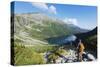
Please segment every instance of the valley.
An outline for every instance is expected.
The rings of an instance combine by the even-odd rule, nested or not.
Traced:
[[[11,42],[15,44],[10,45],[12,46],[10,47],[15,48],[11,50],[14,51],[14,59],[12,60],[12,64],[14,61],[14,65],[19,65],[36,64],[43,64],[50,63],[48,64],[55,63],[61,63],[76,62],[80,62],[77,59],[77,49],[76,49],[78,42],[79,39],[82,39],[83,44],[84,42],[85,49],[84,53],[86,56],[90,55],[87,59],[86,57],[82,60],[85,61],[90,61],[89,57],[90,59],[92,56],[92,60],[96,60],[97,56],[97,28],[94,29],[90,31],[90,30],[83,29],[74,25],[64,23],[62,20],[52,18],[44,14],[38,13],[30,13],[24,14],[24,13],[22,14],[14,14],[16,15],[12,16],[12,19],[14,19],[14,24],[10,25],[14,27],[13,31],[13,37],[10,39],[14,40]]]

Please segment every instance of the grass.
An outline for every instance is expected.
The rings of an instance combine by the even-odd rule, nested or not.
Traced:
[[[39,45],[32,47],[27,47],[34,51],[38,53],[42,53],[50,51],[55,49],[56,46],[47,45],[43,45],[39,46],[41,45],[37,46]]]
[[[45,63],[45,62],[43,57],[44,56],[39,53],[37,53],[27,48],[21,48],[20,51],[18,51],[15,55],[15,59],[14,57],[15,61],[15,65],[21,65],[34,64],[41,64]]]
[[[60,55],[62,55],[66,54],[66,50],[60,48],[54,52],[58,54]]]
[[[32,64],[30,65],[35,64],[45,64],[46,62],[44,58],[44,53],[48,51],[54,50],[54,48],[55,46],[46,45],[42,46],[38,45],[32,46],[25,46],[21,44],[15,44],[14,47],[14,58],[11,59],[14,59],[15,63],[14,61],[14,65],[27,65]],[[13,47],[13,46],[12,45],[12,47]]]
[[[54,64],[56,61],[56,59],[60,58],[58,57],[62,55],[63,56],[67,54],[68,54],[66,50],[61,48],[58,48],[58,49],[54,51],[54,52],[49,55],[48,56],[48,63],[53,63],[51,62],[52,60]]]

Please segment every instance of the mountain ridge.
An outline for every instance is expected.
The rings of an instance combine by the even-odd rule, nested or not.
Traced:
[[[13,18],[14,18],[14,32],[15,36],[14,40],[17,41],[15,40],[20,40],[21,42],[25,42],[26,44],[27,40],[33,41],[34,43],[33,39],[39,40],[41,41],[45,41],[46,38],[55,37],[67,35],[72,34],[85,32],[84,29],[78,28],[80,27],[71,26],[67,24],[60,20],[58,20],[54,18],[54,19],[49,17],[46,15],[39,13],[30,13],[26,14],[27,13],[23,14],[15,14]]]

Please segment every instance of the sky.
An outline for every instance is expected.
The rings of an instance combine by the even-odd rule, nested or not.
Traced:
[[[97,7],[95,6],[89,6],[75,5],[61,4],[47,3],[37,3],[29,2],[15,1],[14,4],[14,12],[15,14],[28,13],[38,12],[43,13],[51,17],[55,17],[63,21],[68,24],[73,24],[81,28],[87,29],[90,30],[94,29],[97,25]]]

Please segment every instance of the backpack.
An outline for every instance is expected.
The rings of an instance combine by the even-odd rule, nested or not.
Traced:
[[[80,43],[79,47],[79,51],[83,51],[85,48],[83,44],[84,43]]]

